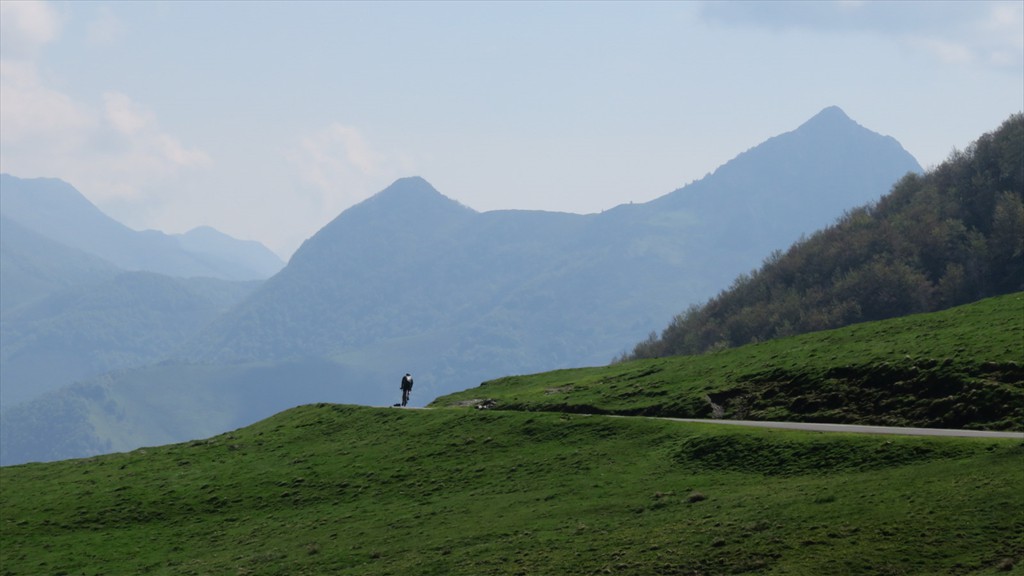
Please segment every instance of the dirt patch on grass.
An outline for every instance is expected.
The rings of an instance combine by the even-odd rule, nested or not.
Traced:
[[[491,409],[497,407],[497,402],[492,399],[482,399],[476,398],[461,401],[451,404],[451,406],[460,407],[473,407],[477,409]]]

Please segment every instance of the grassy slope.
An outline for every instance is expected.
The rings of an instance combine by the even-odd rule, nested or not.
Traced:
[[[923,314],[772,341],[706,355],[636,361],[605,367],[574,369],[498,379],[475,388],[437,399],[433,406],[470,404],[492,398],[500,409],[712,417],[710,398],[725,409],[725,417],[763,419],[842,422],[918,426],[1024,430],[1024,293],[1016,293],[933,314]]]
[[[596,574],[967,574],[1024,573],[1024,448],[1019,441],[856,436],[743,429],[602,416],[462,410],[405,411],[320,404],[298,407],[246,428],[207,440],[79,460],[0,468],[0,574]]]

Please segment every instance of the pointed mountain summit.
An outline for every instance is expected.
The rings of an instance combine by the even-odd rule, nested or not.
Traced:
[[[721,194],[733,194],[736,200],[808,200],[829,196],[842,198],[845,208],[876,199],[892,185],[891,173],[922,172],[921,165],[894,138],[876,133],[853,121],[836,105],[824,109],[792,131],[770,138],[761,144],[742,153],[717,169],[710,176],[651,202],[660,204],[683,203],[701,199],[707,186],[703,184],[713,176],[714,192],[721,200]],[[822,179],[821,186],[810,198],[797,198],[801,190],[791,191],[791,185],[809,173]],[[831,176],[832,182],[824,181]]]
[[[904,163],[909,171],[922,172],[921,168],[914,157],[906,152],[895,138],[879,134],[868,129],[853,120],[839,106],[831,106],[824,109],[801,125],[795,130],[768,140],[765,144],[787,137],[807,143],[814,143],[831,149],[839,143],[848,155],[871,154],[877,160],[884,161],[891,156],[893,162]],[[880,154],[883,150],[889,154]]]
[[[367,202],[384,202],[397,205],[401,204],[407,207],[429,203],[437,203],[442,201],[449,204],[459,204],[437,191],[430,183],[420,176],[412,176],[398,179],[388,187],[372,196]]]
[[[387,212],[409,215],[421,214],[425,220],[437,216],[453,213],[473,212],[472,210],[438,192],[431,184],[420,176],[400,178],[386,188],[342,214],[353,213],[359,217]]]
[[[841,129],[859,125],[850,118],[840,107],[834,105],[825,108],[797,128],[797,130],[808,129],[822,129],[834,133],[836,126]]]
[[[846,210],[875,201],[890,189],[896,179],[909,172],[922,173],[921,165],[894,138],[878,134],[854,122],[839,107],[833,106],[823,110],[794,130],[774,137],[740,154],[704,178],[647,204],[655,210],[676,210],[689,215],[703,238],[717,238],[734,247],[756,248],[763,253],[787,247],[802,235],[811,233],[831,223]]]
[[[339,243],[351,246],[363,245],[372,238],[393,244],[397,248],[403,246],[407,249],[425,234],[433,235],[477,213],[473,210],[443,195],[424,179],[420,177],[408,177],[399,179],[385,189],[344,211],[304,243],[291,259],[298,267],[310,259],[316,259],[318,254],[331,254]]]

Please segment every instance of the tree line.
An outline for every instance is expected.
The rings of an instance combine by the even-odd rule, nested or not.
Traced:
[[[1024,114],[1016,113],[995,130],[982,136],[963,151],[954,151],[946,161],[922,175],[909,173],[894,185],[890,193],[874,203],[848,211],[832,225],[798,241],[786,251],[773,252],[758,269],[737,278],[730,287],[700,306],[696,304],[674,318],[661,334],[653,333],[617,360],[696,354],[792,335],[952,307],[996,295],[1024,290]]]

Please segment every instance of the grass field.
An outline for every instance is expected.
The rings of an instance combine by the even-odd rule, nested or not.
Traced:
[[[1024,575],[1024,444],[1020,440],[925,438],[783,431],[584,414],[599,413],[718,416],[1024,430],[1024,296],[1017,294],[938,313],[867,324],[696,357],[671,358],[505,378],[436,401],[430,411],[310,403],[233,432],[201,440],[85,459],[0,468],[0,576],[29,575],[648,575]],[[473,410],[486,399],[493,410]]]
[[[382,409],[320,404],[295,408],[252,426],[206,440],[78,460],[0,468],[0,574],[196,574],[253,575],[338,574],[537,575],[580,574],[1022,574],[1024,564],[1024,446],[1019,441],[865,436],[743,429],[638,418],[448,409],[422,410]]]
[[[804,421],[1024,431],[1024,293],[1016,293],[932,314],[922,314],[766,342],[706,355],[636,361],[609,366],[563,370],[533,375],[504,377],[433,401],[432,406],[474,405],[486,400],[496,409],[513,410],[662,415],[699,418],[724,417],[742,419]]]

